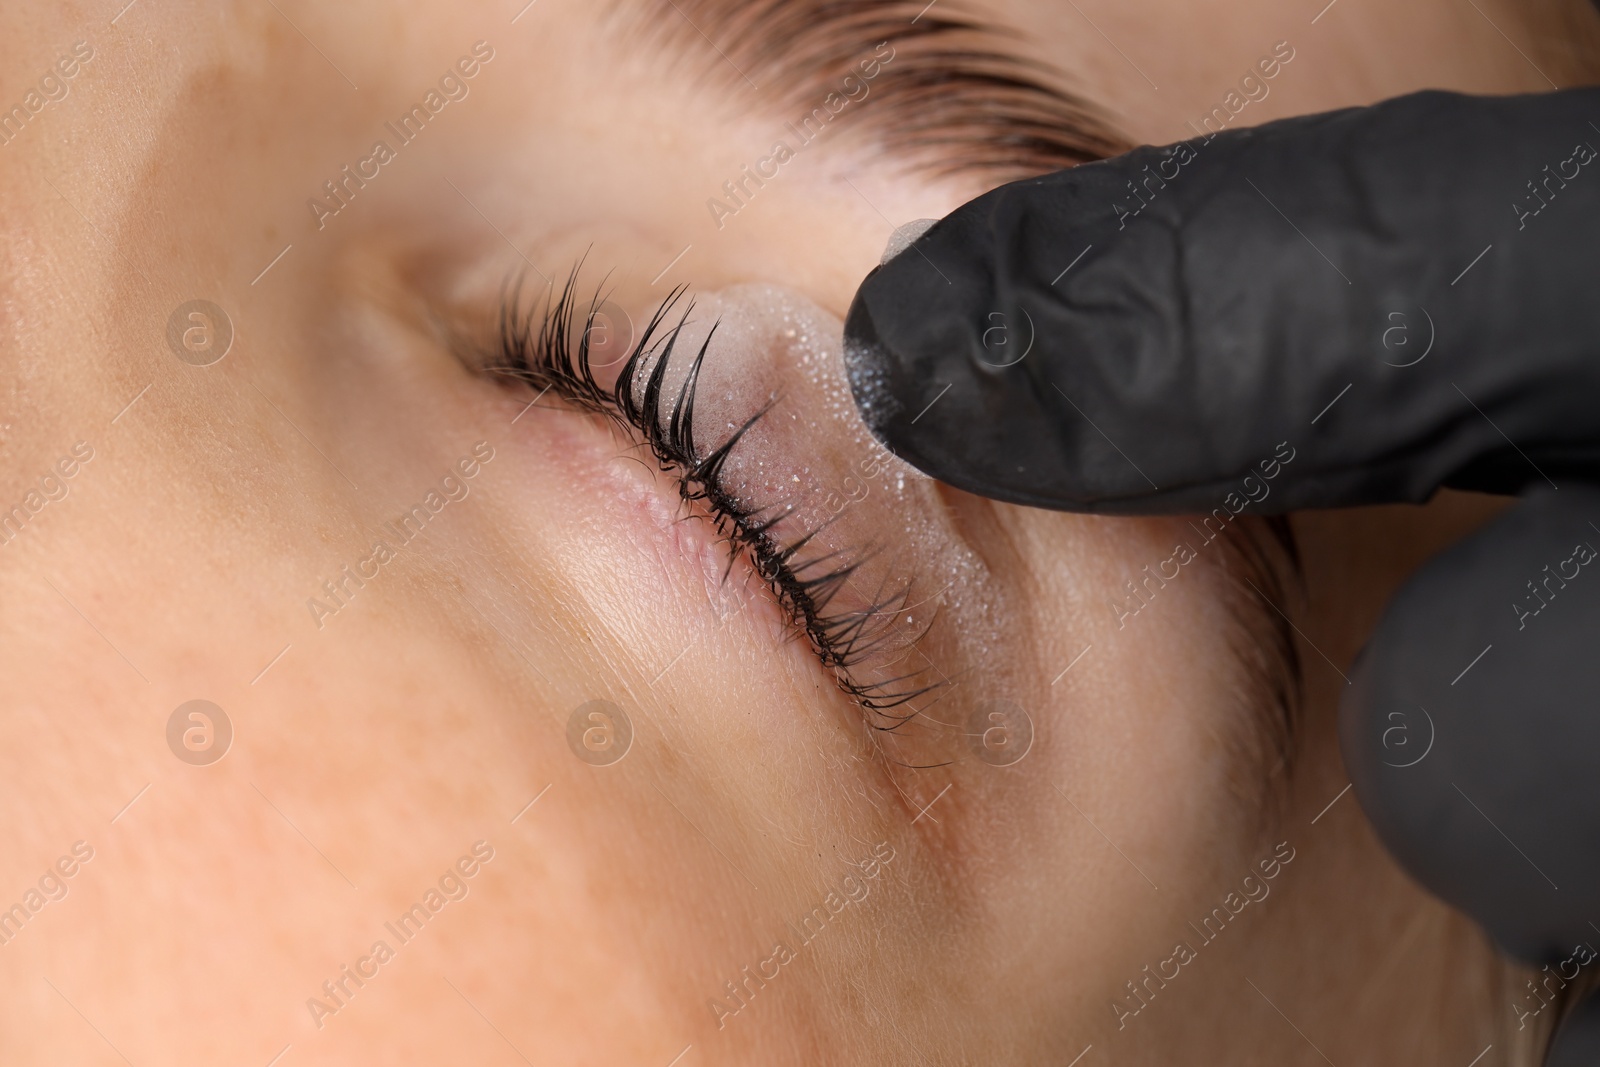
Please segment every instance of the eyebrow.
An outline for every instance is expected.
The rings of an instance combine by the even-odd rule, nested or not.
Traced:
[[[939,177],[962,175],[997,184],[1118,154],[1131,146],[1099,108],[1068,88],[1066,74],[1020,53],[1021,35],[978,17],[951,0],[841,0],[618,0],[612,12],[624,34],[642,44],[694,63],[707,86],[745,108],[800,122],[815,116],[818,128],[832,116],[824,101],[845,96],[848,77],[864,95],[836,113],[850,129],[869,135],[913,170]],[[893,51],[870,79],[863,79],[863,67],[883,44]]]

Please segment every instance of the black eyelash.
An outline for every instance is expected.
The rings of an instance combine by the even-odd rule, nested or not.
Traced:
[[[725,464],[740,440],[771,409],[771,401],[734,430],[723,443],[704,453],[694,437],[693,418],[699,376],[715,325],[701,344],[674,398],[665,394],[665,383],[674,352],[694,305],[691,298],[669,324],[688,287],[675,287],[654,311],[626,358],[614,389],[597,382],[590,363],[590,334],[606,299],[603,280],[588,302],[581,330],[573,330],[580,302],[577,289],[581,260],[555,298],[523,307],[521,275],[508,280],[503,290],[494,349],[478,362],[485,371],[558,396],[582,410],[604,416],[633,435],[651,452],[661,470],[675,476],[682,501],[702,507],[732,549],[727,576],[742,554],[780,602],[842,689],[867,710],[884,715],[893,731],[917,713],[886,714],[940,687],[941,682],[919,683],[923,670],[867,683],[851,675],[867,658],[895,642],[894,625],[909,597],[908,585],[886,591],[887,577],[865,608],[829,612],[830,604],[867,559],[841,562],[842,552],[807,553],[822,526],[779,540],[776,529],[794,510],[793,504],[750,505],[740,500],[722,483]]]

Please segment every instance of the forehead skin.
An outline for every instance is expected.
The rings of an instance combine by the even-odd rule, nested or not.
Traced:
[[[629,47],[576,0],[521,5],[162,5],[51,5],[5,15],[0,103],[24,102],[80,40],[93,51],[0,151],[0,506],[29,510],[21,534],[0,547],[0,904],[29,911],[0,951],[0,1057],[7,1063],[562,1063],[1067,1062],[1090,1043],[1111,1062],[1144,1062],[1177,1046],[1212,1063],[1240,1042],[1274,1063],[1314,1059],[1241,980],[1269,981],[1337,1061],[1413,1062],[1415,987],[1438,970],[1427,933],[1448,923],[1381,859],[1349,800],[1309,832],[1309,819],[1344,785],[1326,727],[1337,678],[1312,677],[1313,739],[1284,820],[1300,854],[1267,913],[1134,1033],[1119,1035],[1108,1004],[1271,848],[1239,815],[1225,725],[1239,715],[1214,573],[1164,595],[1163,613],[1063,678],[1037,753],[1010,775],[886,771],[844,702],[768,604],[723,624],[719,549],[700,525],[681,523],[661,484],[589,424],[469,380],[439,340],[436,317],[485,309],[510,268],[560,277],[585,249],[630,296],[649,296],[658,271],[702,287],[776,280],[839,314],[895,223],[945,213],[976,189],[912,177],[858,141],[825,148],[724,231],[707,232],[704,199],[770,143],[772,118],[695,84],[708,52],[669,62]],[[1425,86],[1520,92],[1578,78],[1570,6],[1341,3],[1315,23],[1274,3],[987,5],[1137,140],[1175,140],[1280,39],[1297,57],[1240,122],[1361,102]],[[1171,548],[1168,523],[1042,516],[954,501],[1010,555],[1013,580],[1047,590],[1029,620],[1040,660],[1065,665],[1106,631],[1105,592]],[[1471,521],[1473,508],[1449,502],[1426,518],[1365,517],[1370,540],[1410,531],[1394,554],[1333,559],[1338,519],[1311,524],[1313,591],[1338,587],[1304,628],[1342,664],[1405,567]],[[460,99],[320,229],[305,203],[481,39],[494,49]],[[371,534],[476,461],[422,534],[319,621],[305,602],[371,557]],[[568,744],[569,715],[597,697],[629,705],[635,746],[610,768],[583,763]],[[180,363],[166,343],[173,310],[200,298],[227,310],[233,347],[214,367]],[[866,889],[729,1019],[707,1006],[797,938],[788,925],[850,893],[847,875]],[[200,698],[223,708],[235,739],[209,767],[176,759],[167,728],[175,708]],[[438,889],[439,909],[404,941],[387,926]],[[1395,964],[1383,953],[1399,931],[1423,930],[1415,958]],[[1442,1048],[1465,1061],[1482,1043],[1465,1023]],[[345,966],[378,968],[365,984],[325,993]]]

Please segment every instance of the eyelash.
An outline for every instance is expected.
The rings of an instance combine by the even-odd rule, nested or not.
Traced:
[[[766,584],[840,688],[866,710],[885,714],[939,687],[939,683],[917,684],[922,670],[869,683],[852,676],[868,657],[894,640],[894,625],[908,599],[909,587],[903,587],[864,608],[829,613],[829,605],[864,561],[837,563],[843,551],[807,553],[821,526],[779,540],[774,533],[794,507],[782,504],[754,506],[741,502],[722,482],[725,463],[741,439],[771,408],[771,400],[714,449],[703,454],[694,439],[693,416],[698,377],[715,325],[695,355],[675,398],[665,395],[664,384],[681,331],[694,307],[692,298],[671,325],[667,325],[688,286],[675,287],[656,308],[625,359],[614,389],[600,385],[591,371],[589,338],[607,295],[598,287],[589,301],[574,344],[579,261],[555,300],[523,307],[521,275],[508,280],[501,298],[494,348],[478,363],[486,372],[559,397],[581,410],[603,416],[650,450],[660,469],[676,478],[680,498],[689,506],[699,506],[730,546],[730,558],[724,581],[742,556]],[[884,715],[892,731],[917,713]]]

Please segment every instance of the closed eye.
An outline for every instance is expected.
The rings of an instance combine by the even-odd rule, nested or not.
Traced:
[[[590,339],[607,300],[598,289],[586,303],[577,295],[580,264],[573,269],[559,294],[524,307],[519,279],[506,285],[494,344],[486,351],[463,351],[466,362],[477,371],[562,400],[574,408],[605,417],[650,452],[660,469],[676,480],[681,500],[713,524],[729,545],[729,573],[741,560],[753,567],[842,690],[864,708],[884,714],[938,687],[915,671],[867,680],[855,671],[869,657],[890,647],[901,648],[917,637],[897,630],[910,598],[910,582],[887,582],[864,603],[840,608],[840,594],[872,553],[817,548],[818,528],[793,528],[794,507],[785,501],[748,502],[733,494],[723,480],[724,467],[747,433],[772,407],[761,407],[714,445],[696,440],[694,410],[701,367],[716,327],[695,347],[680,342],[693,305],[680,286],[661,302],[634,342],[612,385],[596,376]],[[886,730],[902,725],[904,717],[887,713]]]

